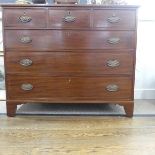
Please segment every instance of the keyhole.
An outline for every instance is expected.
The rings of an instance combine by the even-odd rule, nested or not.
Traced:
[[[71,83],[71,79],[69,79],[68,82]]]

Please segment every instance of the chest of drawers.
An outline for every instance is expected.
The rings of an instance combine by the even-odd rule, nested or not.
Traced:
[[[118,104],[124,107],[127,116],[132,117],[134,104],[134,83],[136,48],[136,6],[110,6],[88,5],[27,5],[23,6],[15,5],[3,5],[3,35],[4,39],[6,84],[7,100],[7,116],[15,116],[16,112],[16,108],[18,104],[35,103],[79,103],[83,104],[92,103],[98,103],[102,104],[107,103]]]

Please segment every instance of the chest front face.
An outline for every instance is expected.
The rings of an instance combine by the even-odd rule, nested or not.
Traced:
[[[34,102],[36,101],[54,103],[52,102],[66,103],[70,102],[75,103],[79,102],[82,103],[108,103],[106,102],[123,103],[128,102],[133,100],[134,69],[135,61],[136,37],[136,8],[125,7],[85,6],[75,6],[71,5],[66,7],[62,6],[56,7],[54,6],[38,7],[31,6],[27,7],[4,7],[3,16],[5,56],[6,79],[7,91],[7,99],[13,101],[17,100],[21,102]]]

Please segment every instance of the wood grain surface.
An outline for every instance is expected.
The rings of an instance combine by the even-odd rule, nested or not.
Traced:
[[[66,30],[63,31],[59,30],[10,30],[6,30],[4,31],[5,41],[5,45],[6,49],[10,49],[13,50],[17,49],[31,51],[33,50],[38,51],[44,51],[49,50],[47,51],[58,50],[67,50],[69,49],[74,50],[78,50],[82,49],[85,50],[106,49],[116,50],[121,49],[132,49],[132,51],[135,47],[135,42],[134,38],[135,36],[133,31],[86,31]],[[32,41],[29,43],[23,43],[20,41],[22,37],[29,37]],[[119,39],[118,43],[109,43],[109,40],[114,38],[118,38]]]
[[[96,9],[94,12],[93,25],[94,25],[93,27],[99,28],[103,28],[111,30],[116,29],[114,30],[119,29],[117,30],[121,29],[121,30],[125,29],[130,30],[134,30],[136,27],[136,21],[135,12],[132,10],[122,10],[114,9],[108,10]],[[107,19],[110,17],[117,17],[121,20],[120,21],[115,23],[109,22]],[[130,21],[132,22],[129,22]]]
[[[57,9],[58,8],[53,8],[49,10],[49,27],[52,28],[78,28],[76,29],[83,28],[90,28],[91,26],[90,17],[91,19],[91,14],[90,9],[84,9],[80,8],[78,9],[74,8],[66,9],[61,8]],[[75,17],[75,21],[71,22],[65,22],[64,19],[67,16]]]
[[[8,51],[6,54],[6,65],[7,73],[14,73],[18,74],[19,73],[32,74],[36,75],[37,74],[49,75],[58,76],[92,76],[96,75],[100,76],[108,74],[113,75],[121,74],[126,75],[132,75],[133,71],[133,55],[134,53],[130,51],[118,51],[120,52],[112,51],[108,51],[100,50],[102,51],[92,50],[94,51],[86,50],[88,51],[80,50],[82,51],[78,51],[74,52],[75,51],[57,52],[52,51],[50,52],[24,52],[20,51],[16,52]],[[24,66],[20,64],[20,60],[28,59],[32,61],[32,64],[29,66]],[[111,61],[109,60],[115,61],[115,60],[119,62],[119,65],[114,67],[108,66],[108,61]]]
[[[155,117],[135,117],[132,119],[121,117],[56,117],[46,117],[18,116],[15,118],[7,118],[3,116],[0,119],[0,154],[3,155],[68,155],[131,155],[155,155],[155,145],[154,141],[155,137]]]
[[[60,102],[66,100],[75,101],[82,100],[80,101],[90,100],[95,101],[100,100],[104,101],[105,100],[111,100],[115,101],[117,99],[123,100],[125,99],[130,100],[132,95],[132,90],[131,77],[114,77],[116,78],[110,77],[62,77],[40,76],[33,76],[19,75],[17,76],[13,75],[9,75],[7,79],[8,87],[8,91],[10,92],[7,96],[9,100],[11,99],[15,100],[22,99],[20,100],[35,99],[45,99],[47,98],[51,100],[51,101],[55,101],[54,97],[55,98],[59,99]],[[21,88],[22,84],[30,84],[34,87],[33,88],[32,90],[26,91]],[[108,85],[112,85],[114,84],[118,86],[118,91],[108,91],[107,88]]]
[[[36,9],[38,8],[31,10],[33,9],[5,9],[4,12],[4,20],[5,18],[4,25],[5,27],[9,27],[24,28],[24,27],[31,28],[35,27],[36,28],[45,28],[47,26],[47,22],[46,18],[44,18],[46,15],[47,14],[46,9]],[[31,21],[26,23],[23,23],[18,19],[22,16],[27,16],[31,18]]]

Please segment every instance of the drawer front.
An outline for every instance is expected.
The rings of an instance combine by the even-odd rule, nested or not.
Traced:
[[[90,10],[85,10],[87,9],[83,10],[76,9],[64,10],[57,9],[55,10],[49,10],[49,27],[60,28],[89,28],[90,26]]]
[[[120,10],[115,9],[111,10],[94,10],[94,14],[93,23],[94,27],[98,28],[113,29],[119,29],[117,30],[126,29],[136,29],[136,12],[132,10]]]
[[[38,9],[32,8],[34,9],[4,9],[4,26],[7,27],[16,27],[25,28],[38,27],[43,28],[47,26],[47,22],[46,17],[47,14],[45,9]]]
[[[9,94],[7,95],[8,99],[16,99],[14,100],[23,99],[45,99],[49,98],[52,100],[57,99],[60,101],[64,99],[62,98],[68,98],[75,100],[82,100],[86,99],[97,100],[102,99],[106,100],[125,99],[130,99],[132,96],[132,82],[130,77],[85,77],[47,77],[49,76],[43,77],[37,77],[29,76],[25,75],[25,76],[12,75],[8,76],[7,74],[7,86]]]
[[[135,47],[135,40],[134,36],[135,36],[133,31],[75,31],[67,30],[63,31],[59,30],[41,30],[43,31],[35,30],[6,30],[5,33],[5,42],[6,48],[10,49],[31,50],[36,50],[40,51],[45,50],[58,50],[77,49],[75,50],[82,49],[134,49]]]
[[[75,76],[82,75],[86,75],[84,76],[93,75],[114,74],[132,74],[133,70],[133,53],[131,52],[123,52],[117,53],[113,51],[104,53],[97,51],[89,52],[81,51],[77,51],[75,52],[6,52],[6,68],[8,73],[22,73],[37,74],[35,73],[41,74],[62,75],[77,75]]]

